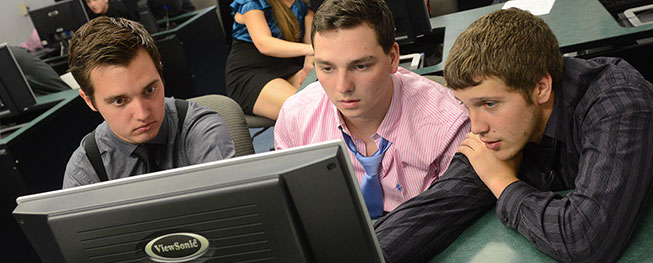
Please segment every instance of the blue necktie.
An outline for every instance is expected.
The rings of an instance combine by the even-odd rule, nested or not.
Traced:
[[[365,171],[365,174],[361,182],[361,191],[362,193],[371,218],[375,219],[383,215],[383,193],[381,183],[378,174],[379,166],[383,158],[383,155],[392,143],[383,138],[381,138],[378,149],[372,156],[363,156],[357,149],[350,136],[347,134],[340,128],[347,146],[357,159],[362,165]]]

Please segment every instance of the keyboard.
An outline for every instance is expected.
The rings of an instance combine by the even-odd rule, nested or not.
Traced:
[[[653,4],[653,0],[599,0],[600,2],[611,14],[616,16],[619,13],[621,13],[627,9],[640,6],[651,4]]]

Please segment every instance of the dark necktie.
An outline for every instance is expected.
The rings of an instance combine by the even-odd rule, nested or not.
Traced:
[[[383,138],[381,138],[378,149],[372,156],[363,156],[357,149],[350,136],[344,132],[341,127],[342,134],[347,146],[357,159],[362,165],[365,171],[365,175],[361,181],[361,191],[362,193],[371,218],[375,219],[383,215],[383,192],[379,176],[378,177],[379,166],[383,158],[383,155],[392,143]]]
[[[145,168],[143,173],[149,173],[159,171],[161,170],[156,163],[155,158],[155,145],[151,144],[141,144],[134,150],[133,154],[141,160],[144,164]]]

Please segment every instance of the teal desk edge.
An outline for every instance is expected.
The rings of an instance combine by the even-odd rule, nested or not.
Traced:
[[[37,104],[44,104],[56,101],[60,101],[58,103],[34,119],[29,122],[28,124],[12,133],[8,137],[3,137],[0,141],[0,145],[6,144],[12,140],[16,137],[30,129],[39,122],[55,112],[62,107],[72,100],[79,96],[79,91],[75,89],[70,89],[72,90],[68,90],[46,95],[37,98]]]
[[[184,27],[192,21],[196,19],[206,12],[214,11],[217,6],[210,6],[205,8],[182,14],[178,16],[171,18],[167,19],[167,21],[172,22],[183,21],[182,23],[172,28],[152,34],[152,37],[156,39],[159,37],[174,33],[180,28]],[[155,22],[158,24],[165,24],[166,19],[162,19]]]
[[[633,40],[653,36],[653,24],[636,27],[627,28],[619,26],[616,21],[598,0],[556,0],[550,13],[541,17],[549,26],[557,38],[561,49],[563,53],[613,44],[625,40]],[[503,4],[498,4],[436,17],[430,19],[432,28],[444,28],[445,32],[442,63],[416,70],[418,74],[438,73],[443,71],[450,50],[459,34],[463,32],[472,22],[484,15],[502,8]]]
[[[432,262],[517,262],[555,262],[555,260],[542,253],[517,231],[507,227],[501,223],[493,209],[485,214],[476,222],[467,229],[445,250],[431,261]],[[653,244],[653,199],[650,193],[641,212],[639,221],[634,232],[629,245],[618,262],[643,262],[650,261],[651,251]],[[566,195],[567,191],[560,194]]]

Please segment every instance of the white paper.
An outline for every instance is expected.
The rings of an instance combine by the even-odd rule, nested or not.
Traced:
[[[502,9],[506,9],[514,7],[531,12],[534,15],[544,15],[549,13],[555,1],[556,0],[511,0],[506,2],[502,8]]]

